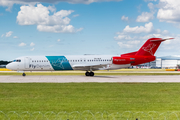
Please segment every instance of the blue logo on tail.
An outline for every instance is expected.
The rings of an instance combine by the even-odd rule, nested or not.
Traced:
[[[69,63],[69,62],[66,58],[65,56],[46,56],[46,57],[50,62],[50,63],[52,66],[54,70],[73,70],[70,64]]]

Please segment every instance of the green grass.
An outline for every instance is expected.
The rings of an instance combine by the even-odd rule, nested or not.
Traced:
[[[82,120],[113,120],[119,119],[122,120],[134,120],[137,118],[148,120],[152,120],[151,114],[156,120],[158,118],[164,120],[166,116],[167,120],[175,120],[177,114],[180,119],[180,83],[0,83],[0,119],[15,120],[20,119],[29,120],[33,120],[35,119],[40,120],[49,119],[47,120],[60,119],[65,120],[70,119],[77,120],[81,119]],[[120,116],[120,114],[126,111],[130,111],[132,112],[127,112]],[[158,111],[156,112],[147,113],[150,111]],[[178,111],[174,115],[173,111]],[[54,112],[52,115],[50,111]],[[15,112],[9,112],[11,111],[17,111]],[[142,111],[146,113],[138,112]],[[85,111],[87,110],[91,112]]]
[[[19,83],[0,83],[0,111],[8,112],[9,111],[16,111],[20,112],[27,111],[39,111],[43,112],[52,111],[56,112],[63,111],[71,112],[74,111],[82,111],[89,110],[93,112],[100,112],[107,111],[111,113],[117,112],[130,111],[136,112],[139,111],[146,111],[144,112],[153,111],[165,112],[168,111],[180,111],[180,94],[179,96],[180,88],[180,83],[157,83],[159,84],[151,83]]]

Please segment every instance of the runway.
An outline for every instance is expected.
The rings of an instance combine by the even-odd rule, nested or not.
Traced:
[[[180,82],[180,75],[165,75],[147,76],[111,76],[96,76],[92,77],[80,76],[25,76],[27,77],[19,76],[15,76],[11,75],[7,76],[3,75],[5,76],[0,76],[0,83],[76,83],[87,82],[108,83],[112,83],[116,82],[121,83],[159,83],[166,82],[164,83],[176,82]]]

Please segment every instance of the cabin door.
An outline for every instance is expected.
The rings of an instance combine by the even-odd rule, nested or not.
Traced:
[[[29,57],[25,57],[24,59],[24,63],[25,69],[29,69],[30,59]]]

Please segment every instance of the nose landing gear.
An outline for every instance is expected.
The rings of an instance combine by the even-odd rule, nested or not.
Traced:
[[[27,75],[24,73],[21,75],[25,77]]]
[[[94,72],[90,71],[92,72],[88,72],[88,71],[84,74],[87,76],[94,76]]]

